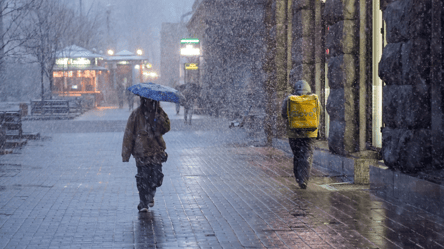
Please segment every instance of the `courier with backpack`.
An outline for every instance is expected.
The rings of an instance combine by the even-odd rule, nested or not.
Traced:
[[[306,81],[300,80],[294,84],[294,93],[286,98],[283,103],[281,114],[286,123],[287,131],[287,135],[289,139],[289,143],[294,155],[294,174],[297,182],[302,189],[307,188],[313,159],[314,140],[318,135],[318,130],[320,117],[321,105],[317,95],[311,93],[311,89],[309,85]]]

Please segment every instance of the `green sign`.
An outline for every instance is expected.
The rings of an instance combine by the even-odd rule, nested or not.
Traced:
[[[197,44],[201,41],[197,38],[183,38],[185,39],[181,39],[181,44]]]

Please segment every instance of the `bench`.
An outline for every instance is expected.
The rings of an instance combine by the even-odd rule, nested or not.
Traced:
[[[8,111],[4,112],[0,112],[0,122],[1,126],[0,137],[1,135],[0,142],[0,148],[12,148],[21,146],[27,142],[25,139],[22,139],[23,134],[22,127],[21,111]],[[0,154],[6,154],[3,149]]]
[[[69,99],[69,112],[72,113],[79,113],[79,114],[83,113],[84,108],[83,107],[83,102],[84,102],[82,98],[76,98],[72,99]]]
[[[22,125],[21,112],[19,111],[9,111],[5,112],[0,112],[0,122],[5,129],[6,131],[6,135],[9,136],[15,136],[22,137],[23,133],[22,129]]]
[[[69,101],[65,100],[45,100],[41,101],[31,101],[31,115],[69,115],[70,111],[70,108]]]
[[[22,111],[0,111],[0,154],[5,154],[12,153],[11,149],[25,145],[27,143],[27,139],[40,139],[40,133],[24,133],[22,129]]]

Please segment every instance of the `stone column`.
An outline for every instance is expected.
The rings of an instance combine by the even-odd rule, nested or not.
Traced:
[[[325,138],[325,124],[326,126],[325,117],[326,117],[324,109],[325,107],[325,69],[325,41],[324,37],[325,31],[325,24],[322,15],[324,11],[324,3],[320,0],[315,0],[314,7],[315,11],[314,16],[315,33],[314,42],[314,59],[315,63],[314,68],[315,71],[314,76],[314,83],[315,89],[312,89],[318,96],[322,106],[321,109],[323,110],[321,113],[319,134],[321,138]]]
[[[432,29],[431,52],[432,58],[431,73],[432,80],[431,87],[431,97],[432,127],[432,146],[433,166],[436,168],[440,168],[444,167],[444,129],[443,125],[444,121],[443,108],[443,88],[442,84],[443,80],[444,65],[443,50],[444,42],[443,38],[444,32],[443,28],[444,20],[444,5],[442,0],[432,0]]]
[[[342,155],[346,155],[358,151],[358,135],[359,121],[358,108],[359,102],[357,72],[359,66],[357,55],[359,51],[358,40],[358,25],[359,21],[357,17],[357,0],[327,0],[325,6],[324,17],[328,26],[328,31],[326,39],[326,46],[329,50],[331,56],[328,62],[328,78],[331,91],[327,103],[327,111],[330,116],[330,125],[328,142],[330,151]]]
[[[275,59],[276,73],[276,80],[277,82],[275,91],[276,95],[276,102],[275,106],[276,110],[276,136],[281,137],[285,136],[285,125],[283,120],[280,114],[280,106],[282,102],[286,95],[287,87],[287,42],[288,38],[287,19],[287,6],[288,0],[276,0],[276,55]]]
[[[315,90],[315,34],[316,36],[315,27],[315,5],[313,0],[293,0],[292,41],[291,51],[292,57],[292,69],[290,73],[290,79],[289,86],[300,80],[304,80],[308,82],[312,88],[312,90]]]
[[[431,167],[432,157],[432,132],[431,127],[432,123],[431,106],[431,23],[432,19],[431,6],[431,0],[403,0],[391,1],[386,0],[381,2],[383,9],[383,14],[386,25],[386,35],[387,45],[384,50],[379,66],[379,75],[386,84],[383,88],[383,121],[385,125],[383,132],[383,142],[382,155],[385,163],[388,167],[408,172],[413,172]]]
[[[275,101],[276,77],[276,68],[275,64],[276,50],[276,0],[267,0],[265,3],[265,19],[266,37],[265,35],[266,43],[266,48],[265,61],[263,67],[266,77],[264,85],[265,99],[265,112],[266,114],[264,122],[264,128],[267,139],[267,144],[271,145],[274,134],[276,112]]]

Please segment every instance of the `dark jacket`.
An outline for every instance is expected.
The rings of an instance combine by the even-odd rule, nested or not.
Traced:
[[[128,120],[124,135],[122,147],[122,159],[124,162],[128,162],[131,155],[136,159],[140,159],[152,157],[155,157],[165,152],[166,146],[165,142],[162,136],[170,130],[170,121],[167,115],[161,107],[159,106],[155,115],[156,122],[153,120],[147,120],[141,107],[140,106],[132,112]]]
[[[187,109],[194,107],[195,101],[198,97],[198,93],[199,94],[195,89],[191,89],[191,87],[188,87],[182,92],[185,98],[185,100],[184,107]]]

